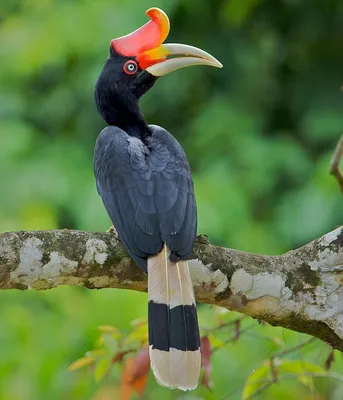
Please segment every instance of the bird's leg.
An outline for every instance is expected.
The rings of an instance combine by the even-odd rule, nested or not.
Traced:
[[[119,237],[117,232],[113,224],[106,232],[107,233],[109,233],[114,234],[117,239],[119,238],[117,237]]]

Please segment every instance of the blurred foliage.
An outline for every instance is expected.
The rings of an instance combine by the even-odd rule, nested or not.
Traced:
[[[199,232],[208,234],[211,242],[247,251],[276,254],[298,246],[334,228],[341,223],[342,201],[335,181],[328,174],[329,159],[343,127],[341,83],[343,67],[343,3],[339,0],[318,1],[290,0],[174,0],[138,1],[122,2],[118,0],[8,0],[0,3],[0,178],[2,193],[0,200],[0,231],[13,230],[69,228],[105,231],[110,224],[96,191],[92,171],[92,153],[96,137],[104,125],[93,104],[94,82],[107,56],[110,39],[128,33],[146,22],[145,10],[152,6],[162,7],[171,18],[171,33],[168,41],[191,44],[207,50],[223,62],[224,70],[199,67],[182,70],[161,79],[141,102],[148,121],[163,126],[176,136],[186,150],[193,172],[199,212]],[[84,399],[105,400],[119,398],[119,371],[97,384],[88,374],[67,372],[67,367],[93,346],[99,325],[112,325],[129,332],[131,320],[146,318],[146,295],[118,290],[87,291],[79,288],[61,288],[45,293],[0,292],[0,347],[0,398],[8,400],[45,399]],[[144,399],[218,399],[238,387],[228,399],[240,399],[246,378],[281,344],[287,347],[300,341],[302,336],[286,330],[261,326],[254,322],[254,331],[226,345],[212,356],[214,389],[199,388],[195,394],[181,394],[158,387],[150,375]],[[260,399],[312,399],[314,394],[298,382],[288,381],[272,387],[260,395]],[[317,342],[294,355],[323,367],[330,350],[325,344]],[[317,385],[323,399],[342,399],[342,386],[323,380]],[[211,307],[199,306],[200,322],[203,329],[209,329],[214,317]],[[343,369],[341,357],[336,357],[332,370]]]

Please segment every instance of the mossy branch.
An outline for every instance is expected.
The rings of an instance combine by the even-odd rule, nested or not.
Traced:
[[[335,348],[343,351],[343,226],[298,249],[279,256],[262,256],[211,245],[205,236],[199,236],[194,247],[193,258],[190,262],[191,272],[197,299],[202,302],[213,304],[237,311],[272,324],[307,333],[325,341]],[[63,230],[50,231],[14,232],[0,234],[0,289],[48,289],[63,285],[79,285],[90,289],[111,288],[120,288],[146,291],[147,277],[135,265],[117,238],[113,233],[98,233]]]

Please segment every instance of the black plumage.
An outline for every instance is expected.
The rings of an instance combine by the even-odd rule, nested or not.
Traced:
[[[95,89],[95,100],[99,111],[108,125],[100,134],[96,143],[94,157],[94,168],[97,190],[101,197],[106,210],[121,240],[129,253],[141,269],[148,273],[149,325],[149,346],[151,365],[157,380],[164,385],[185,390],[193,389],[197,384],[200,371],[200,338],[192,282],[186,260],[190,257],[195,239],[197,227],[197,212],[192,179],[189,165],[182,147],[168,131],[155,125],[147,125],[139,106],[139,98],[153,86],[157,78],[139,67],[135,57],[125,57],[117,54],[111,46],[110,55],[97,81]],[[133,72],[125,70],[128,62]]]
[[[177,306],[169,310],[166,304],[155,303],[150,301],[148,305],[149,307],[149,343],[153,344],[153,348],[158,350],[167,351],[171,348],[184,351],[195,351],[199,349],[200,345],[200,339],[198,323],[196,309],[195,305]],[[170,327],[174,327],[174,329],[168,329]],[[184,332],[180,331],[184,328]]]
[[[145,272],[147,258],[161,252],[164,242],[171,251],[170,259],[175,262],[181,259],[188,259],[191,253],[196,234],[197,222],[196,206],[190,169],[183,149],[173,136],[165,130],[157,126],[148,125],[149,136],[143,141],[139,138],[131,136],[123,130],[115,126],[109,126],[101,132],[96,143],[94,158],[94,166],[97,188],[106,209],[120,237],[131,256]]]

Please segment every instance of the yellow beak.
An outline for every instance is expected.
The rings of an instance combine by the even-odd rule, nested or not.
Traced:
[[[139,58],[144,57],[148,64],[156,60],[157,62],[152,65],[147,67],[146,71],[155,76],[159,77],[181,68],[197,65],[205,65],[220,68],[224,67],[219,61],[208,53],[198,48],[192,46],[180,44],[163,44],[156,48],[145,52],[139,55]],[[173,58],[167,58],[171,56]]]

